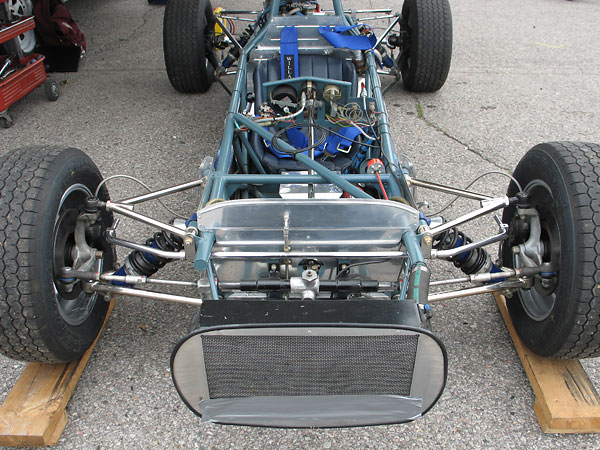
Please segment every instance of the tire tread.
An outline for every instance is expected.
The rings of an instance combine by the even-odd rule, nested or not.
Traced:
[[[36,316],[34,311],[32,294],[28,287],[34,281],[28,264],[21,261],[22,255],[31,252],[30,226],[35,224],[38,215],[35,211],[22,209],[28,201],[38,201],[33,194],[41,189],[34,182],[37,176],[47,175],[52,160],[58,156],[63,148],[51,148],[27,147],[5,155],[0,161],[0,191],[2,195],[0,199],[0,230],[2,241],[0,248],[0,351],[13,359],[35,360],[41,362],[53,362],[52,353],[46,345],[40,328],[36,326]]]
[[[452,19],[449,0],[407,0],[411,9],[411,14],[416,14],[416,28],[411,31],[417,35],[410,38],[416,40],[417,44],[411,48],[411,66],[408,74],[403,74],[403,79],[406,89],[412,92],[435,92],[443,86],[448,76],[451,61],[452,45]]]
[[[171,84],[178,91],[184,93],[200,93],[208,90],[212,81],[210,74],[206,67],[203,29],[206,24],[206,19],[200,15],[209,9],[212,14],[212,9],[208,0],[170,0],[166,5],[163,26],[163,46],[166,69]],[[205,23],[200,27],[198,22],[202,19]]]
[[[575,254],[577,259],[574,263],[575,271],[572,290],[573,311],[566,319],[567,330],[559,343],[546,353],[539,352],[544,356],[562,359],[578,359],[600,356],[600,191],[599,179],[600,165],[600,145],[583,142],[551,142],[533,148],[532,152],[542,152],[552,159],[557,166],[569,193],[571,215],[573,222],[575,237]],[[521,335],[527,345],[527,334]]]

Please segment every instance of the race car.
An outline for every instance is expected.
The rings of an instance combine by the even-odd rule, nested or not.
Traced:
[[[384,96],[386,90],[400,84],[410,92],[433,92],[443,87],[451,65],[452,21],[448,0],[406,0],[398,14],[388,10],[345,10],[340,0],[333,0],[329,10],[315,1],[268,0],[263,11],[214,10],[208,0],[171,0],[166,4],[163,30],[166,71],[173,88],[184,93],[202,93],[217,82],[232,94],[219,149],[199,163],[198,178],[117,201],[111,200],[106,183],[96,165],[79,149],[58,147],[27,147],[0,158],[0,263],[0,351],[11,358],[52,363],[78,359],[98,335],[111,297],[123,295],[197,305],[190,332],[175,346],[171,359],[172,381],[185,404],[203,419],[215,423],[283,427],[332,427],[403,423],[420,417],[433,407],[445,388],[448,362],[444,345],[430,328],[436,301],[487,293],[504,294],[516,329],[524,343],[539,355],[557,358],[600,357],[597,225],[600,219],[598,174],[600,146],[586,142],[554,142],[537,145],[525,154],[496,197],[417,178],[408,157],[395,151]],[[137,205],[188,190],[198,190],[198,203],[188,214],[166,223],[134,210]],[[451,220],[432,214],[414,197],[417,188],[421,196],[431,190],[473,200],[473,210]],[[120,216],[157,230],[136,240],[117,237]],[[189,279],[156,278],[158,270],[175,262],[192,266],[196,275]],[[483,239],[471,239],[460,227],[476,220],[489,220],[498,230]],[[460,269],[465,276],[445,278],[434,275],[434,259]],[[185,296],[167,292],[178,285],[193,288],[198,295]],[[116,246],[131,251],[118,263]],[[497,257],[485,248],[499,245]]]

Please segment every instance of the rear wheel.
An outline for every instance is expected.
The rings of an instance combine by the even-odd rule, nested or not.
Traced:
[[[214,69],[208,60],[208,56],[213,50],[214,27],[215,23],[211,5],[209,0],[170,0],[166,6],[163,25],[163,41],[164,55],[167,72],[171,84],[177,91],[185,93],[197,93],[207,91],[214,80]]]
[[[102,212],[96,221],[90,216],[82,216],[86,198],[94,193],[102,178],[98,168],[82,151],[73,148],[45,147],[29,147],[9,153],[0,159],[0,263],[0,352],[14,359],[44,362],[65,362],[79,358],[92,344],[102,325],[109,304],[96,293],[87,293],[80,282],[61,274],[60,269],[66,266],[81,270],[93,270],[96,259],[101,259],[105,268],[111,268],[114,261],[114,252],[104,239],[103,230],[112,223],[112,214]],[[108,191],[103,187],[98,194],[101,199],[108,200]]]
[[[452,48],[452,20],[449,0],[405,0],[403,4],[400,26],[404,36],[397,63],[401,72],[404,85],[408,91],[417,92],[433,92],[439,90],[446,81],[450,67]]]
[[[558,358],[580,358],[600,356],[600,249],[600,186],[598,181],[600,173],[600,146],[595,144],[567,142],[555,142],[537,145],[524,156],[515,169],[514,175],[528,195],[528,206],[518,211],[515,205],[505,209],[502,221],[509,224],[509,239],[502,244],[503,265],[515,267],[548,263],[552,270],[536,277],[531,288],[518,291],[508,302],[508,308],[516,330],[525,344],[539,355]],[[509,196],[517,195],[517,187],[512,183],[508,191]]]

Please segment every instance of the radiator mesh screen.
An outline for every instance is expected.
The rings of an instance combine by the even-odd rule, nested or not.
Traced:
[[[203,335],[202,340],[210,398],[249,397],[253,396],[360,395],[378,395],[393,394],[409,397],[419,336],[415,335],[357,336],[282,336],[260,335],[251,336]]]

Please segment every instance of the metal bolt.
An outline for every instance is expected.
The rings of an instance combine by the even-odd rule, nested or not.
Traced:
[[[277,270],[277,265],[275,264],[271,264],[270,267],[270,271],[272,272],[276,272]]]
[[[317,279],[318,277],[318,273],[312,270],[307,270],[303,272],[302,277],[303,278],[308,281],[313,281]]]
[[[417,230],[417,234],[422,234],[426,233],[429,229],[429,227],[425,225],[420,225]]]
[[[512,249],[513,254],[520,254],[521,250],[519,246],[513,246]]]
[[[429,235],[425,235],[423,238],[423,240],[424,244],[428,246],[432,245],[432,237]]]

